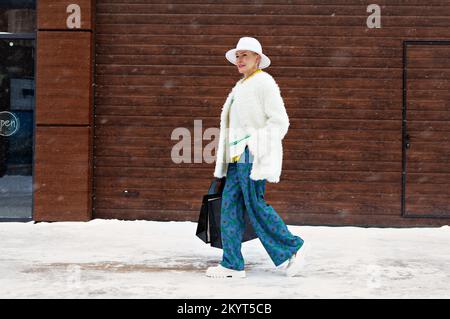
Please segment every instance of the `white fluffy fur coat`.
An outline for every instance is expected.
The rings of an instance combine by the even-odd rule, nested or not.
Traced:
[[[215,166],[214,176],[220,178],[226,175],[229,161],[227,151],[229,119],[228,115],[230,107],[230,103],[233,95],[236,96],[232,106],[236,108],[239,120],[242,125],[251,136],[248,141],[249,150],[253,156],[253,164],[250,176],[251,180],[256,180],[265,179],[269,182],[275,183],[279,182],[282,166],[283,154],[282,141],[288,130],[290,124],[278,84],[269,73],[263,71],[255,74],[244,82],[238,81],[232,89],[228,96],[222,109],[220,123],[220,133]]]

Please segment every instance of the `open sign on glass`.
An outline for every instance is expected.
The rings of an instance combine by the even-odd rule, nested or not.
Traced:
[[[3,111],[1,112],[0,113],[0,136],[10,136],[14,134],[18,131],[19,127],[19,120],[15,114],[7,111]]]

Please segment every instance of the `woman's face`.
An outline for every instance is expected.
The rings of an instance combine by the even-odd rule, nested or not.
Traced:
[[[251,73],[257,69],[261,58],[258,54],[252,51],[246,50],[240,50],[236,52],[236,64],[239,72],[244,74],[247,75]]]

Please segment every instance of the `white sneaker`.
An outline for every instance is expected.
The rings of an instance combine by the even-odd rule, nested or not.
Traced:
[[[286,268],[286,275],[290,277],[292,277],[298,274],[302,269],[306,263],[306,255],[307,255],[311,245],[305,241],[304,243],[298,251],[289,260],[289,262]]]
[[[223,267],[220,263],[218,266],[214,267],[209,267],[206,272],[206,276],[216,278],[244,278],[246,277],[245,270],[240,271],[227,268]]]

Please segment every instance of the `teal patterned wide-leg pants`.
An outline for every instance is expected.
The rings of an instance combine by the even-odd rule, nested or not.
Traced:
[[[241,252],[241,242],[245,228],[244,219],[244,214],[245,208],[254,230],[272,260],[277,267],[286,261],[301,248],[304,242],[302,238],[294,235],[289,231],[286,225],[272,206],[266,203],[264,197],[266,179],[255,181],[249,178],[252,166],[251,154],[247,146],[238,163],[229,163],[227,172],[225,185],[223,190],[221,212],[221,231],[223,251],[223,257],[221,265],[229,269],[240,270],[244,270],[244,259]]]

